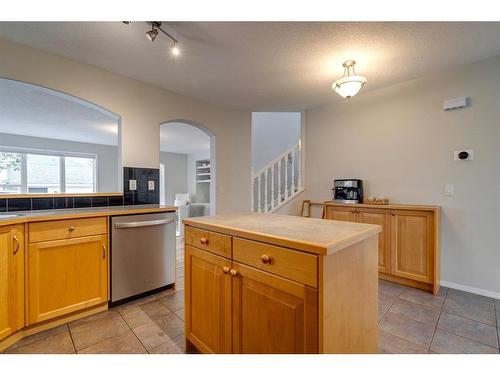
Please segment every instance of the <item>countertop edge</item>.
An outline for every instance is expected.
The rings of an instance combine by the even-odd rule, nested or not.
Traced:
[[[219,233],[272,244],[318,255],[329,255],[337,252],[353,244],[364,240],[381,232],[382,228],[378,225],[366,224],[369,228],[351,236],[326,244],[326,245],[308,241],[293,239],[258,232],[254,232],[234,227],[218,224],[196,222],[196,219],[184,219],[183,223],[191,227],[213,231]]]
[[[64,212],[64,209],[60,210],[61,212],[53,211],[44,215],[43,214],[32,216],[28,215],[4,219],[0,219],[0,226],[12,225],[33,222],[82,218],[89,217],[116,216],[134,214],[166,212],[175,212],[177,207],[171,206],[167,206],[165,207],[156,207],[152,208],[142,207],[136,209],[132,208],[128,208],[113,210],[102,209],[102,211],[93,211],[89,208],[85,208],[80,212]],[[15,212],[5,212],[4,214],[15,214]]]

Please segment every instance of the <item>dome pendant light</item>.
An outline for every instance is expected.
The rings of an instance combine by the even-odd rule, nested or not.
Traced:
[[[361,88],[365,85],[367,81],[365,77],[357,75],[354,69],[354,65],[357,63],[353,60],[348,60],[343,63],[344,73],[343,77],[335,81],[332,85],[332,89],[341,96],[345,98],[349,99],[358,93]]]

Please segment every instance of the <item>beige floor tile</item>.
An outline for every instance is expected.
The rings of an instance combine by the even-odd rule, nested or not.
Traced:
[[[140,309],[146,313],[152,320],[155,320],[166,316],[173,312],[162,303],[158,301],[154,301],[140,306]]]
[[[123,333],[107,339],[103,340],[98,343],[88,347],[78,352],[78,354],[146,354],[147,352],[141,343],[133,333],[132,331],[128,331]]]
[[[434,296],[432,293],[416,289],[406,288],[406,290],[402,292],[398,299],[400,299],[411,302],[430,307],[438,307],[440,308],[443,304],[445,299],[445,295],[438,295]]]
[[[427,348],[423,347],[401,338],[380,330],[379,333],[379,345],[380,353],[389,354],[423,354],[427,353]]]
[[[146,324],[135,328],[134,327],[133,331],[138,338],[146,349],[148,350],[158,346],[172,339],[154,322],[150,322]]]
[[[167,306],[170,310],[175,311],[179,309],[184,307],[184,291],[179,291],[175,293],[164,297],[160,299],[161,302]]]
[[[379,293],[383,293],[393,297],[398,297],[405,289],[405,287],[400,285],[396,284],[383,280],[379,280]]]
[[[493,347],[498,347],[497,329],[493,326],[490,326],[480,322],[468,319],[445,313],[442,313],[437,327],[455,334],[481,343]]]
[[[179,335],[178,337],[168,341],[148,351],[152,354],[185,354],[185,339],[184,335]]]
[[[36,341],[26,345],[10,350],[6,351],[6,353],[11,354],[71,354],[75,353],[75,351],[71,338],[69,331],[64,331],[64,332],[49,336]]]
[[[156,301],[157,299],[155,295],[150,295],[145,297],[123,304],[118,306],[112,309],[117,309],[120,313],[126,311],[135,310],[141,305]]]
[[[169,315],[160,319],[155,320],[155,322],[170,339],[172,339],[184,333],[184,322],[176,315],[173,313]]]
[[[184,290],[184,277],[181,277],[176,280],[175,289],[175,291],[180,291]]]
[[[408,318],[403,315],[391,313],[389,310],[380,322],[380,328],[386,332],[404,339],[418,345],[428,348],[432,339],[434,331],[434,326],[430,325]]]
[[[63,324],[63,325],[44,331],[35,334],[24,338],[19,341],[8,348],[7,350],[11,350],[30,344],[48,337],[66,332],[68,332],[68,328],[67,324]]]
[[[383,293],[379,293],[378,304],[378,320],[380,321],[385,313],[386,313],[395,301],[396,301],[396,297],[388,295]]]
[[[451,333],[437,328],[430,350],[433,352],[444,354],[489,354],[498,353],[498,349],[477,342]]]
[[[183,322],[184,320],[184,308],[182,308],[180,309],[175,311],[174,314],[178,316]]]
[[[129,330],[130,329],[117,311],[110,310],[105,312],[106,314],[101,313],[69,324],[72,337],[77,351],[97,343],[103,340],[114,336]]]
[[[145,324],[152,321],[151,318],[141,309],[139,308],[135,310],[129,310],[125,312],[121,313],[122,317],[127,324],[132,329]]]
[[[464,292],[450,290],[447,295],[445,303],[443,308],[443,312],[478,321],[489,325],[496,326],[495,305],[493,299]]]
[[[438,320],[441,309],[440,307],[430,307],[398,299],[392,306],[389,311],[393,313],[403,315],[414,320],[427,324],[434,326],[436,325]]]

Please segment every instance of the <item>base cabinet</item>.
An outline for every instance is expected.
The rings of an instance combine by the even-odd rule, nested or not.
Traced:
[[[280,354],[303,353],[318,353],[318,328],[317,324],[318,308],[317,290],[295,282],[234,262],[233,269],[236,273],[233,278],[233,353],[256,354],[267,353]]]
[[[404,209],[398,209],[398,205],[382,206],[378,208],[372,208],[361,205],[354,205],[350,207],[327,204],[325,219],[348,221],[382,225],[382,231],[379,235],[379,270],[381,278],[420,288],[437,293],[439,286],[439,207],[430,207],[426,209],[412,210],[410,206],[404,206]]]
[[[28,270],[29,274],[29,293],[28,297],[29,315],[29,324],[37,323],[103,303],[107,303],[107,235],[102,235],[91,236],[32,243],[29,246]]]
[[[231,318],[232,282],[230,273],[231,261],[224,258],[193,247],[186,245],[185,252],[185,295],[190,297],[185,300],[185,317],[186,337],[197,347],[205,353],[231,353]]]
[[[0,340],[6,338],[24,327],[24,225],[14,225],[10,226],[0,227]]]

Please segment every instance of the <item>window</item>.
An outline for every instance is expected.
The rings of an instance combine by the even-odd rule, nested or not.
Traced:
[[[0,194],[29,193],[92,193],[97,191],[96,174],[97,160],[95,155],[77,155],[68,153],[37,151],[32,150],[0,149]]]

